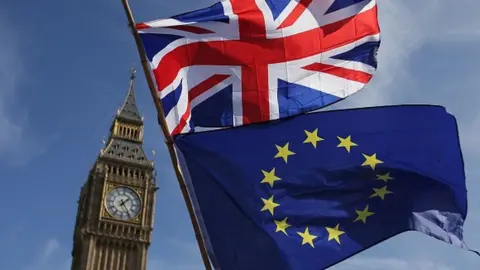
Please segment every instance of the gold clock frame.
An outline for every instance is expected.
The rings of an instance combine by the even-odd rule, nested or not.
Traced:
[[[144,194],[143,190],[129,185],[107,183],[106,186],[103,198],[102,199],[103,201],[102,206],[103,204],[102,213],[102,217],[114,220],[119,222],[136,223],[140,223],[141,221],[141,215],[143,214],[144,210],[144,201],[142,197]],[[106,200],[108,195],[112,190],[116,188],[121,188],[119,187],[127,188],[131,190],[136,194],[140,201],[140,208],[138,213],[133,218],[126,220],[119,219],[113,216],[108,210],[107,204],[107,200]]]

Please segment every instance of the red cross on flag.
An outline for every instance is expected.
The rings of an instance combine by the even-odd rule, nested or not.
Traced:
[[[136,27],[157,85],[158,93],[163,106],[169,130],[173,135],[195,131],[195,127],[230,127],[273,120],[316,110],[343,99],[361,90],[372,77],[377,67],[376,53],[380,44],[380,30],[377,18],[376,0],[224,0],[209,7],[167,18],[138,24]]]

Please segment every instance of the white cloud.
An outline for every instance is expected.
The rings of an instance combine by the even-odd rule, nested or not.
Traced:
[[[26,270],[62,270],[70,268],[70,257],[65,257],[69,255],[67,255],[65,250],[60,244],[57,238],[53,237],[48,239],[39,247],[37,252],[37,256],[34,256],[31,260],[27,260],[28,266],[20,268]]]
[[[478,26],[478,15],[480,11],[480,5],[477,1],[463,0],[455,1],[433,0],[424,0],[420,6],[418,2],[410,0],[407,4],[413,8],[422,7],[415,12],[421,27],[426,37],[433,40],[447,42],[462,42],[476,40],[477,42],[480,37],[480,32]],[[424,14],[427,16],[422,16]]]
[[[147,269],[152,270],[200,270],[205,268],[201,263],[202,262],[200,252],[196,242],[194,241],[187,241],[176,238],[170,238],[166,240],[170,249],[175,251],[182,255],[181,260],[177,257],[174,258],[165,256],[159,258],[155,257],[151,258],[148,262]]]
[[[413,270],[411,269],[420,270],[454,270],[446,265],[429,261],[423,260],[415,260],[409,261],[391,257],[378,258],[370,257],[360,257],[358,258],[353,258],[346,261],[330,268],[327,270],[382,270],[386,269],[393,270]]]
[[[190,263],[174,262],[176,263],[166,260],[162,259],[158,259],[156,260],[150,260],[147,265],[147,269],[150,270],[201,270],[206,268],[202,265],[197,264],[199,263]]]
[[[7,112],[9,101],[11,101],[19,82],[21,73],[23,69],[20,56],[18,49],[17,37],[14,32],[9,29],[10,25],[3,13],[0,13],[0,35],[3,36],[0,51],[0,81],[2,82],[2,86],[0,89],[0,126],[2,131],[0,134],[0,151],[4,150],[8,146],[10,142],[21,136],[22,132],[21,121],[14,122],[12,118]]]
[[[421,2],[410,0],[400,1],[378,0],[380,26],[382,43],[378,53],[378,69],[372,81],[361,91],[349,98],[330,108],[375,106],[395,103],[397,100],[418,102],[412,92],[419,92],[416,88],[418,81],[422,79],[422,74],[412,74],[410,64],[416,60],[414,53],[420,51],[425,44],[434,43],[467,42],[480,41],[480,30],[478,30],[478,23],[474,23],[480,13],[480,4],[474,1],[464,0],[451,2],[440,0],[426,0]],[[428,72],[428,63],[422,63],[425,68],[425,72]],[[454,58],[454,51],[449,54]],[[445,54],[437,57],[447,57]]]
[[[378,6],[379,10],[379,22],[381,30],[381,45],[378,54],[378,68],[374,77],[363,90],[330,108],[347,107],[354,107],[375,106],[388,104],[392,102],[393,92],[392,86],[400,82],[404,85],[414,83],[410,80],[405,80],[410,76],[407,65],[413,52],[420,48],[424,41],[424,36],[421,30],[418,26],[418,18],[403,1],[383,1],[379,0]]]
[[[57,239],[56,238],[52,238],[47,241],[44,248],[43,253],[41,257],[41,261],[44,263],[46,263],[50,258],[55,251],[57,251],[60,246],[60,245]]]
[[[478,154],[480,150],[480,110],[479,112],[477,108],[474,109],[477,109],[477,115],[472,122],[463,127],[463,130],[461,130],[462,139],[461,144],[464,146],[468,146],[468,151],[472,153],[476,153]]]
[[[19,37],[14,29],[14,24],[8,20],[8,14],[0,9],[0,35],[2,38],[0,45],[0,146],[0,162],[5,162],[14,165],[23,165],[31,158],[45,152],[46,142],[40,142],[31,129],[28,120],[28,116],[27,112],[20,102],[16,100],[20,88],[21,82],[26,80],[28,76],[25,71],[22,55],[19,50],[20,44]]]
[[[196,241],[187,241],[174,238],[171,238],[167,240],[172,248],[180,250],[186,255],[194,260],[198,258],[199,260],[200,256],[200,253],[199,248]]]

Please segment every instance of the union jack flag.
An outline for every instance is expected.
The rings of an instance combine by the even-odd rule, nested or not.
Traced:
[[[376,52],[380,44],[380,29],[378,24],[376,0],[224,0],[209,7],[169,18],[140,23],[136,25],[155,80],[171,134],[194,132],[196,127],[230,127],[272,120],[304,113],[321,108],[345,98],[361,89],[371,78],[377,67]]]

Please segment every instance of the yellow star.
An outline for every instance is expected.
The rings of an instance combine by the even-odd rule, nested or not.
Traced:
[[[311,143],[316,149],[317,143],[317,142],[321,141],[325,140],[324,139],[318,136],[318,128],[313,131],[314,132],[310,132],[306,130],[305,131],[307,137],[303,143]]]
[[[346,232],[339,230],[339,224],[337,224],[335,228],[326,227],[326,229],[329,235],[328,236],[328,241],[332,240],[332,239],[336,240],[337,243],[340,244],[340,241],[339,236],[345,233]]]
[[[389,180],[393,180],[394,178],[390,176],[390,172],[383,174],[378,174],[376,175],[377,179],[377,180],[381,180],[387,182]]]
[[[385,186],[379,189],[373,188],[374,192],[375,193],[371,195],[370,198],[377,197],[377,196],[384,200],[386,194],[390,194],[394,192],[387,190],[387,186]]]
[[[287,228],[291,226],[291,225],[287,223],[287,218],[285,218],[281,221],[274,220],[276,221],[274,221],[277,227],[275,232],[279,232],[280,231],[282,232],[286,235],[288,235],[286,231]]]
[[[287,163],[289,155],[295,155],[295,153],[289,150],[289,143],[286,143],[283,147],[276,145],[275,145],[278,151],[274,158],[283,158],[285,162],[286,163]]]
[[[374,153],[373,155],[369,156],[365,154],[362,154],[366,160],[363,162],[362,166],[370,166],[374,171],[376,166],[378,164],[380,164],[384,162],[376,158],[376,154]]]
[[[262,179],[261,183],[267,183],[271,186],[269,187],[273,187],[275,181],[278,181],[282,179],[278,177],[275,174],[275,168],[274,168],[269,172],[262,170],[262,172],[264,176],[263,181]]]
[[[302,238],[302,245],[307,244],[307,243],[314,248],[313,240],[317,238],[318,236],[313,235],[309,233],[309,231],[308,226],[303,233],[301,232],[297,232]]]
[[[344,147],[350,154],[351,147],[354,146],[358,146],[357,144],[351,141],[351,136],[344,138],[337,136],[337,137],[340,141],[340,143],[336,146],[339,147]]]
[[[274,202],[273,199],[274,196],[272,195],[268,200],[263,198],[262,199],[263,203],[264,201],[264,207],[260,210],[262,211],[266,211],[268,210],[273,216],[274,212],[274,209],[280,205],[280,204]]]
[[[360,211],[359,210],[355,210],[358,216],[357,217],[354,221],[355,222],[360,220],[361,221],[365,224],[366,224],[366,218],[374,214],[373,212],[369,212],[369,205],[367,205],[364,210]]]

